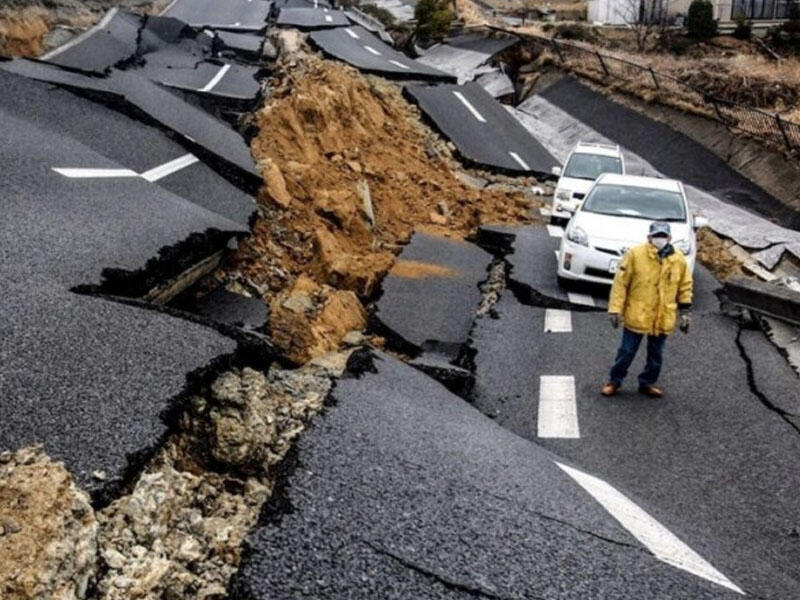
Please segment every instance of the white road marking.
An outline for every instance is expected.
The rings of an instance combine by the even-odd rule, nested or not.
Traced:
[[[326,13],[330,12],[329,11],[329,9],[327,8],[323,8],[323,12]]]
[[[199,161],[197,157],[191,154],[187,154],[183,156],[147,171],[140,175],[149,182],[154,182],[178,171]]]
[[[363,45],[364,49],[376,56],[381,56],[381,53],[370,46],[366,45]]]
[[[605,481],[568,466],[556,462],[557,466],[567,473],[572,478],[610,513],[612,517],[616,520],[638,540],[658,559],[671,565],[744,595],[744,591],[737,586],[641,508]]]
[[[345,31],[351,38],[356,39],[360,39],[358,34],[348,28],[345,28]]]
[[[580,438],[575,392],[575,381],[573,376],[540,376],[539,399],[537,425],[539,438],[558,438],[575,439]]]
[[[220,69],[210,81],[202,88],[198,91],[204,92],[208,92],[212,90],[221,80],[227,72],[231,67],[231,64],[224,64]]]
[[[325,21],[328,22],[332,22],[332,16],[328,15],[325,16]]]
[[[197,157],[191,154],[185,155],[156,167],[140,174],[130,169],[108,168],[59,168],[53,167],[52,170],[61,175],[70,178],[117,178],[140,177],[152,183],[193,164],[199,161]]]
[[[547,224],[547,230],[551,237],[559,238],[563,237],[564,233],[564,228],[557,226]]]
[[[522,168],[526,170],[530,170],[530,167],[516,152],[510,151],[508,153]]]
[[[238,26],[237,27],[241,25],[241,23],[240,22],[236,22],[235,21],[234,26]]]
[[[464,105],[473,115],[479,122],[486,123],[486,120],[471,104],[463,95],[461,92],[455,91],[453,93]]]
[[[545,313],[544,330],[546,332],[559,333],[567,333],[572,332],[571,310],[555,309],[548,308]]]
[[[394,65],[407,70],[410,70],[410,67],[398,61],[394,60],[389,60],[388,62]]]
[[[70,178],[108,178],[131,177],[139,177],[139,174],[129,169],[101,168],[57,168],[53,167],[52,170],[61,175]]]
[[[593,297],[587,294],[578,293],[574,292],[568,292],[567,294],[568,298],[571,303],[576,304],[588,306],[595,306],[595,302]]]

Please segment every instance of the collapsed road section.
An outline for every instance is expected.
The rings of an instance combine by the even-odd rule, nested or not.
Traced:
[[[6,218],[13,239],[4,247],[8,289],[4,302],[6,329],[3,361],[4,409],[1,446],[11,448],[43,440],[51,454],[67,462],[80,483],[90,489],[121,482],[131,459],[155,446],[166,428],[159,416],[185,387],[185,376],[234,351],[237,344],[213,330],[152,312],[71,293],[70,289],[81,284],[99,284],[109,276],[127,279],[145,267],[148,260],[199,231],[211,248],[247,231],[245,227],[140,177],[67,179],[52,167],[77,165],[120,172],[124,166],[94,151],[37,116],[17,113],[13,103],[0,106],[0,118],[9,141],[2,154],[9,175],[5,184]],[[47,87],[3,72],[3,88],[19,99],[44,99]],[[105,472],[103,478],[93,478],[92,472]]]
[[[365,72],[381,74],[387,77],[424,80],[452,80],[451,76],[439,70],[420,63],[395,50],[361,26],[346,27],[315,31],[310,34],[310,40],[326,54],[352,65]]]
[[[332,394],[335,402],[299,441],[293,469],[285,473],[280,501],[269,504],[260,525],[248,539],[243,566],[233,583],[232,598],[244,600],[289,597],[338,598],[350,596],[392,598],[586,598],[606,596],[661,598],[738,598],[737,593],[661,562],[644,550],[628,532],[605,517],[599,505],[578,494],[548,453],[498,426],[436,382],[389,356],[360,354],[350,361],[353,377],[339,381]]]
[[[273,3],[268,0],[175,0],[163,11],[162,15],[178,19],[194,27],[208,27],[221,30],[240,31],[262,31],[266,26],[266,22]]]
[[[461,155],[469,161],[514,173],[548,175],[557,162],[541,143],[534,138],[493,98],[477,83],[471,82],[462,86],[443,84],[434,86],[412,85],[406,88],[407,92],[442,132],[455,143]]]

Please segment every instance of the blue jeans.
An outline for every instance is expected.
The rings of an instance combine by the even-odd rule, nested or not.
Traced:
[[[621,385],[636,354],[640,345],[643,335],[624,328],[621,343],[613,366],[610,373],[610,382],[618,386]],[[638,378],[640,386],[653,385],[657,380],[661,370],[663,359],[663,351],[667,336],[663,334],[655,336],[647,335],[647,352],[645,368]]]

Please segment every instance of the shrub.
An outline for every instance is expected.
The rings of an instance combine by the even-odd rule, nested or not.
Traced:
[[[419,0],[415,7],[414,15],[417,22],[416,31],[418,35],[424,39],[441,39],[448,33],[454,16],[451,6],[450,0]]]
[[[563,23],[555,26],[555,37],[571,40],[579,40],[589,42],[596,42],[598,39],[598,35],[594,29],[578,23]]]
[[[732,34],[735,38],[743,40],[748,40],[751,38],[752,30],[752,26],[750,22],[746,20],[745,16],[741,13],[738,13],[735,18],[736,26]]]
[[[713,16],[713,4],[708,0],[693,0],[689,8],[686,20],[686,26],[690,37],[701,40],[708,39],[715,36],[717,32],[717,23]]]
[[[391,12],[382,7],[370,3],[361,5],[360,9],[365,13],[374,17],[385,26],[391,26],[395,24],[395,19]]]

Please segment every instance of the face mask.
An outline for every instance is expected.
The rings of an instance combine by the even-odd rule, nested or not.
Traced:
[[[663,237],[655,237],[651,238],[651,243],[659,250],[663,249],[668,243],[668,238]]]

